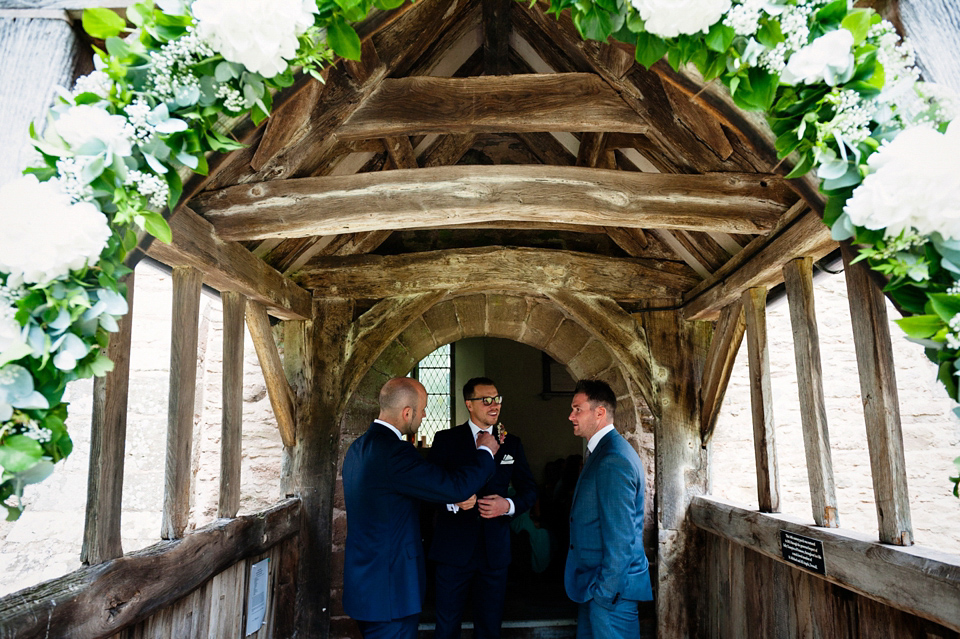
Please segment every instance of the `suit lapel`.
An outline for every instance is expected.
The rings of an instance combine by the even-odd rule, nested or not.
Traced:
[[[577,498],[582,481],[587,474],[588,470],[596,463],[597,458],[601,456],[604,449],[616,432],[615,429],[602,438],[597,444],[593,452],[588,455],[585,461],[575,488],[572,504],[576,503]]]

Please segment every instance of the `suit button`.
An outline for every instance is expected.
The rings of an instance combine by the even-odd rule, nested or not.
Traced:
[[[570,517],[570,523],[574,523],[572,522],[574,521],[572,517]]]
[[[572,543],[570,546],[570,549],[574,549],[574,545]]]

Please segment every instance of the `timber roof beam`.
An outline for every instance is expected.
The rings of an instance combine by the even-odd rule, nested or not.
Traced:
[[[244,240],[338,234],[347,232],[425,228],[448,225],[507,220],[643,228],[666,228],[760,235],[773,228],[783,213],[798,199],[787,182],[778,177],[760,174],[671,175],[536,165],[532,166],[456,166],[283,180],[231,187],[196,197],[191,205],[213,224],[222,240]]]
[[[558,74],[527,74],[512,76],[484,76],[461,78],[441,78],[421,76],[384,79],[376,89],[336,132],[338,139],[347,140],[433,133],[481,133],[572,131],[647,133],[648,127],[608,84],[592,73],[562,73]]]
[[[677,299],[699,281],[687,266],[673,262],[626,258],[612,258],[568,251],[521,248],[484,247],[473,249],[457,249],[388,256],[370,255],[330,258],[316,258],[293,278],[305,288],[312,289],[315,295],[373,299],[455,290],[459,293],[495,290],[525,292],[532,290],[560,290],[606,296],[618,301],[629,302],[647,299]]]

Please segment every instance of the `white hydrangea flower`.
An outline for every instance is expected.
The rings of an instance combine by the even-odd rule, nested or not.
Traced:
[[[100,70],[96,70],[86,75],[77,78],[72,93],[74,97],[83,93],[91,93],[97,95],[103,99],[107,99],[113,86],[113,82],[109,76],[104,72]]]
[[[96,263],[111,234],[107,219],[92,202],[72,202],[56,180],[41,182],[33,175],[26,175],[0,187],[0,226],[4,231],[0,236],[0,272],[8,273],[7,286],[16,286],[23,282],[44,284],[67,275],[69,271]]]
[[[793,54],[789,59],[781,77],[784,82],[795,85],[801,83],[811,84],[823,81],[832,86],[845,82],[851,78],[855,68],[855,59],[852,51],[854,42],[853,34],[849,30],[841,28],[823,35]]]
[[[67,143],[69,149],[78,155],[98,155],[105,152],[109,155],[129,156],[132,152],[131,137],[132,132],[125,117],[111,114],[102,107],[91,105],[70,106],[54,123],[55,132]]]
[[[960,124],[954,121],[944,135],[929,127],[914,127],[901,132],[893,141],[884,143],[868,160],[868,167],[871,172],[854,191],[844,208],[853,224],[870,229],[886,229],[885,236],[895,237],[904,231],[929,235],[938,231],[945,240],[960,240],[960,162],[956,150],[960,145]]]
[[[707,33],[712,25],[718,22],[731,7],[731,0],[631,0],[632,5],[636,8],[645,23],[645,31],[664,38],[672,38],[682,34],[689,35],[700,32]]]
[[[199,36],[228,61],[241,64],[246,68],[268,79],[287,69],[287,60],[294,58],[299,46],[298,36],[304,33],[314,22],[314,14],[318,11],[314,0],[195,0],[191,9],[197,22],[196,30]]]

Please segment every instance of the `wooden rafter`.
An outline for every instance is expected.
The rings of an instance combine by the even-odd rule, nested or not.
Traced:
[[[722,309],[737,300],[742,292],[749,288],[759,286],[771,287],[782,281],[782,267],[789,261],[798,257],[811,257],[815,260],[821,259],[837,248],[837,244],[832,238],[828,229],[817,214],[806,207],[805,202],[798,202],[783,218],[777,228],[767,237],[758,237],[708,278],[684,296],[684,314],[687,319],[716,319]]]
[[[756,174],[666,175],[552,166],[458,166],[279,181],[232,187],[196,198],[192,204],[214,225],[222,238],[233,240],[334,234],[350,231],[420,228],[445,224],[511,219],[523,221],[553,222],[562,219],[567,223],[640,228],[674,228],[760,234],[772,228],[795,197],[782,179]]]
[[[296,444],[296,422],[293,392],[284,374],[283,366],[276,343],[273,337],[267,313],[263,306],[255,302],[248,302],[246,310],[246,319],[248,328],[258,356],[267,390],[284,446],[291,447]]]
[[[707,355],[700,392],[701,400],[701,436],[704,444],[708,443],[713,434],[736,357],[741,345],[746,326],[742,303],[738,301],[725,308],[716,324],[713,337]]]
[[[491,290],[527,291],[560,289],[602,295],[621,301],[676,297],[696,282],[687,269],[674,263],[651,260],[609,258],[567,251],[521,248],[486,248],[446,250],[390,256],[363,255],[350,258],[317,258],[294,278],[317,295],[374,299],[438,291],[455,290],[460,293]]]
[[[639,122],[635,112],[596,74],[529,74],[509,77],[489,76],[458,78],[409,77],[384,79],[376,89],[336,132],[337,137],[344,140],[431,133],[524,132],[560,131],[613,131],[644,132],[648,126]]]
[[[173,232],[173,240],[169,245],[155,240],[149,247],[146,254],[170,266],[193,266],[202,272],[205,283],[219,290],[234,290],[266,306],[271,314],[282,319],[304,319],[310,316],[312,305],[310,294],[297,286],[236,242],[225,242],[218,237],[209,223],[184,205],[168,220]]]
[[[510,71],[509,62],[509,35],[511,28],[511,8],[515,3],[511,0],[482,0],[484,40],[483,44],[484,66],[484,74],[493,76],[508,75]]]

